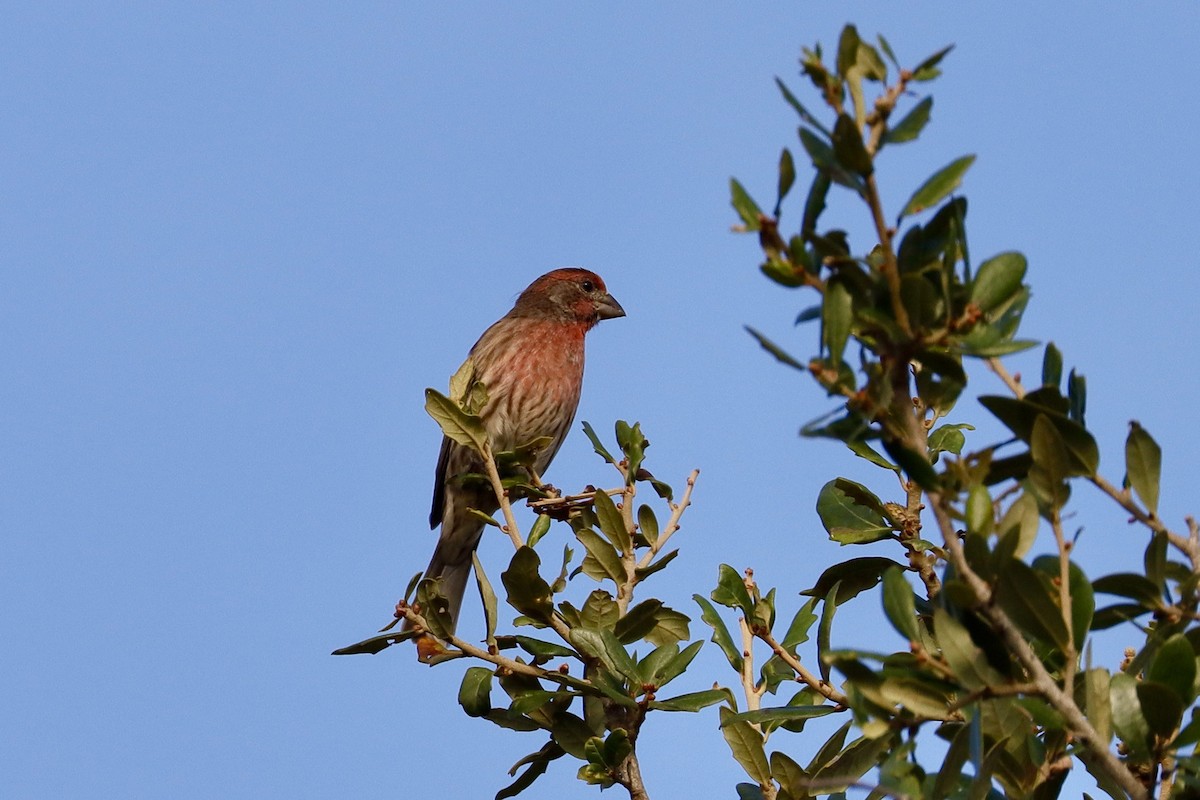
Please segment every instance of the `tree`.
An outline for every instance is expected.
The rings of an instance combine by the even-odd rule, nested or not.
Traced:
[[[751,573],[720,564],[716,588],[693,599],[735,676],[733,686],[671,696],[663,688],[688,670],[703,641],[691,641],[690,617],[656,598],[640,598],[644,585],[678,553],[667,549],[690,502],[696,471],[679,495],[645,468],[648,442],[637,424],[616,423],[617,456],[588,424],[583,425],[599,456],[615,470],[615,488],[563,495],[538,483],[527,466],[536,443],[512,453],[493,453],[476,413],[487,387],[452,385],[449,397],[429,389],[427,408],[446,434],[479,451],[490,468],[484,477],[500,502],[504,520],[485,519],[512,539],[515,556],[500,577],[517,626],[546,634],[498,633],[500,603],[481,563],[474,563],[488,631],[482,648],[449,633],[436,581],[413,577],[388,628],[336,653],[377,653],[414,635],[392,628],[401,618],[441,639],[448,650],[434,661],[470,658],[457,700],[467,714],[541,736],[545,743],[516,765],[524,771],[497,798],[517,795],[563,755],[580,760],[579,779],[646,798],[637,746],[645,718],[655,711],[698,711],[717,704],[724,739],[751,781],[737,786],[739,798],[799,798],[843,794],[850,786],[870,786],[872,796],[923,797],[1057,797],[1068,774],[1080,764],[1111,797],[1190,796],[1200,790],[1200,719],[1196,718],[1200,526],[1189,517],[1182,533],[1157,516],[1161,451],[1147,430],[1131,422],[1121,481],[1101,473],[1099,449],[1086,424],[1086,383],[1052,343],[1045,346],[1040,382],[1029,388],[1005,366],[1004,357],[1037,345],[1017,336],[1029,296],[1024,256],[1008,251],[973,264],[966,234],[967,201],[958,190],[975,156],[959,156],[922,183],[891,222],[880,196],[877,169],[880,152],[916,140],[930,119],[932,97],[911,96],[937,77],[948,48],[905,70],[883,37],[873,46],[847,25],[830,65],[819,46],[804,52],[800,67],[832,118],[824,123],[781,81],[778,88],[800,119],[799,140],[813,168],[797,231],[784,237],[779,220],[797,179],[796,159],[787,147],[780,153],[775,205],[767,214],[736,179],[730,189],[742,232],[757,234],[767,278],[818,299],[798,320],[818,322],[817,353],[804,361],[750,328],[750,333],[781,363],[810,375],[832,397],[833,410],[803,427],[803,435],[834,439],[896,481],[889,498],[841,476],[821,488],[816,511],[832,540],[871,548],[873,554],[830,565],[805,594],[809,599],[786,625],[776,619],[776,590],[762,591]],[[1096,487],[1146,532],[1142,571],[1089,578],[1064,523],[1073,488],[1084,481]],[[830,633],[839,607],[866,594],[877,596],[898,637],[894,653],[831,648]],[[958,405],[974,370],[998,374],[1010,392],[978,399],[1010,434],[1004,441],[968,450],[971,412]],[[875,234],[865,249],[852,247],[846,232],[821,224],[831,191],[848,191],[862,202]],[[1119,665],[1093,665],[1089,645],[1095,632],[1120,625],[1140,642]],[[566,522],[583,558],[565,547],[556,578],[546,579],[537,547],[554,520]],[[846,721],[823,743],[796,737],[774,750],[784,733],[802,733],[808,720],[833,714]],[[1044,525],[1054,534],[1056,555],[1028,558],[1033,538]],[[511,505],[521,498],[539,515],[527,537],[518,527]],[[927,757],[925,730],[948,743],[935,761]],[[564,596],[588,579],[600,585],[573,602]],[[815,658],[810,669],[801,653],[815,627]],[[659,495],[660,511],[637,497],[646,488]],[[1097,595],[1116,599],[1097,609]]]

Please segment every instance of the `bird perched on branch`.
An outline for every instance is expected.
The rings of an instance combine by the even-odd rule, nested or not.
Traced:
[[[475,380],[484,384],[487,400],[479,411],[494,453],[511,450],[542,438],[550,440],[534,457],[532,469],[540,477],[557,453],[574,418],[580,398],[584,366],[584,337],[601,320],[625,316],[622,306],[609,294],[602,278],[583,268],[560,268],[538,278],[521,293],[511,311],[487,329],[470,351],[468,360]],[[441,580],[441,592],[449,601],[449,615],[456,625],[475,550],[485,525],[469,508],[491,515],[500,507],[491,486],[477,482],[464,482],[455,478],[466,473],[482,473],[486,470],[477,451],[444,436],[436,470],[430,521],[431,528],[442,525],[439,540],[424,577]],[[418,640],[419,653],[426,654],[435,643]]]

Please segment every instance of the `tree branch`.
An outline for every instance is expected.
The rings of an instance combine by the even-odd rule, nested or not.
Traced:
[[[780,644],[769,630],[757,629],[754,634],[772,648],[773,653],[786,663],[797,675],[799,680],[828,699],[837,704],[839,711],[848,708],[848,698],[835,687],[813,674],[791,653]]]
[[[966,559],[959,539],[939,493],[928,492],[932,508],[944,538],[947,552],[959,578],[969,586],[977,601],[976,610],[989,621],[1009,650],[1025,669],[1036,692],[1061,714],[1069,730],[1089,751],[1094,758],[1097,767],[1104,770],[1133,800],[1147,800],[1147,790],[1109,748],[1106,740],[1100,736],[1072,698],[1057,683],[1009,617],[993,603],[991,586],[972,570]]]

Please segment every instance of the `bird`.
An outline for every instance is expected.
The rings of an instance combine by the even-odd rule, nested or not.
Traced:
[[[542,476],[567,436],[580,400],[584,368],[584,336],[601,321],[625,316],[625,310],[612,296],[600,276],[582,267],[563,267],[538,277],[519,295],[512,309],[486,330],[470,350],[467,362],[475,380],[483,384],[487,399],[479,412],[494,453],[508,451],[545,437],[549,442],[535,453],[531,467],[535,476]],[[458,475],[485,472],[481,456],[472,448],[444,435],[437,463],[429,521],[431,529],[441,526],[439,538],[423,578],[441,581],[440,592],[449,602],[450,633],[455,629],[472,565],[472,558],[486,525],[470,508],[490,515],[500,507],[490,484],[457,480]],[[417,637],[418,655],[425,658],[440,651],[440,646],[426,634]]]

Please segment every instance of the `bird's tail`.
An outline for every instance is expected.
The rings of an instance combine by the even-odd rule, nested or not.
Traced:
[[[424,579],[440,580],[440,594],[446,598],[449,604],[448,611],[451,622],[449,632],[455,632],[472,565],[470,554],[474,549],[467,551],[467,559],[458,559],[458,563],[448,563],[442,542],[439,543],[424,574]],[[411,629],[411,625],[406,621],[403,627],[404,631]]]

